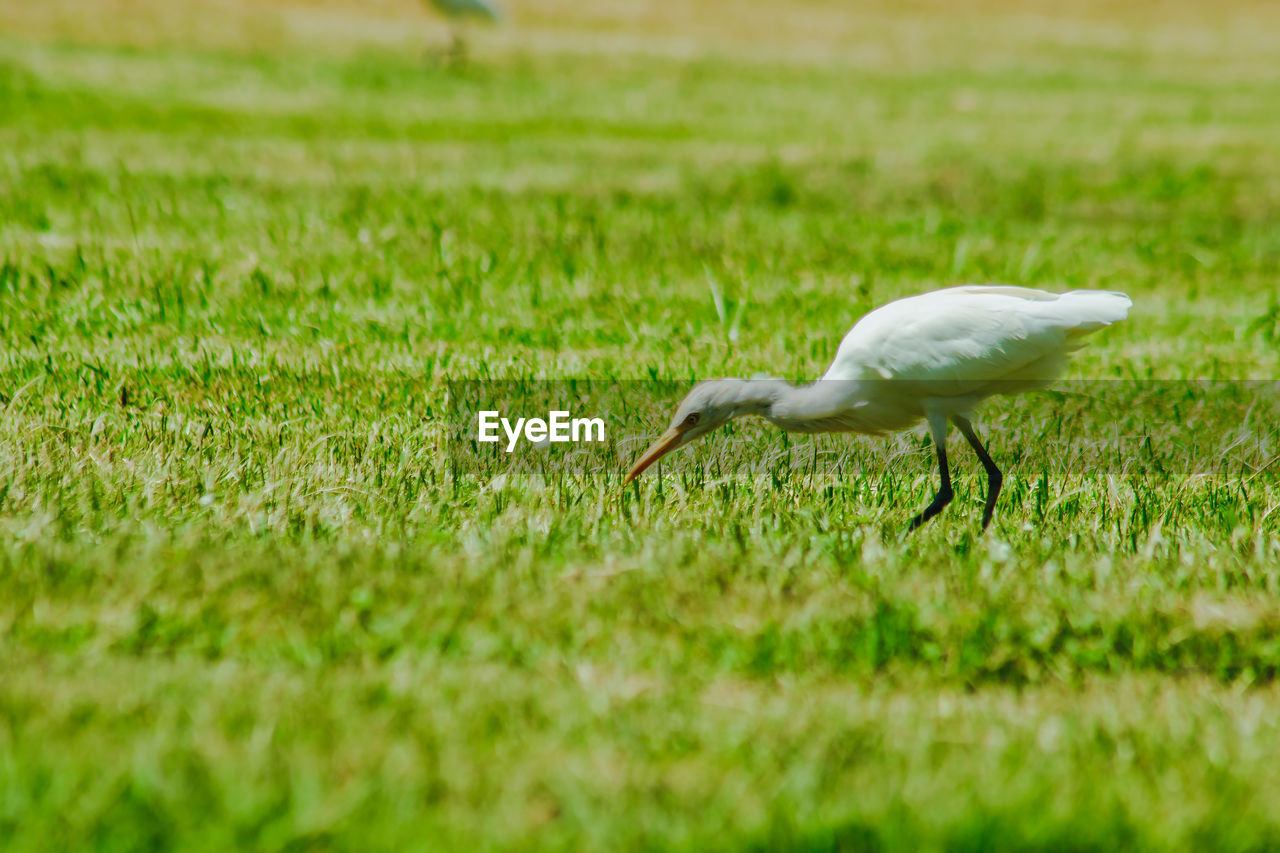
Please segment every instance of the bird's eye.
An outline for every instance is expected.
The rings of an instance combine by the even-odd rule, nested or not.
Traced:
[[[684,426],[691,427],[697,424],[700,418],[700,413],[694,412],[687,416],[684,421]]]

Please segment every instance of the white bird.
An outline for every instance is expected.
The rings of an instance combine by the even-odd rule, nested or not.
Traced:
[[[637,461],[624,482],[629,483],[662,456],[743,415],[759,416],[790,432],[852,432],[877,435],[910,427],[925,419],[936,448],[941,484],[932,502],[909,522],[911,531],[939,513],[953,498],[946,449],[948,421],[953,422],[974,450],[989,476],[982,526],[990,524],[1003,476],[979,439],[969,419],[974,408],[987,397],[1043,387],[1065,370],[1070,352],[1083,345],[1082,336],[1125,319],[1132,303],[1124,292],[1080,290],[1059,294],[1021,287],[972,285],[948,288],[893,301],[865,315],[848,331],[824,377],[810,385],[796,386],[779,379],[724,379],[699,382],[681,403],[669,427]]]
[[[462,33],[462,21],[467,18],[485,19],[496,23],[502,19],[502,11],[496,0],[428,0],[432,5],[450,20],[451,30],[451,40],[450,55],[456,63],[465,60],[466,48]]]

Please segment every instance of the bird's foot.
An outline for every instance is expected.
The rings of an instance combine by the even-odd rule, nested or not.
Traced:
[[[912,532],[937,515],[951,502],[954,493],[949,489],[944,489],[936,494],[929,506],[912,518],[908,526],[908,533]]]

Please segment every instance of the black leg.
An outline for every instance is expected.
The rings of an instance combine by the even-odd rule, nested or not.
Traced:
[[[982,530],[986,529],[992,518],[996,502],[1002,486],[1002,474],[980,441],[971,424],[966,418],[959,416],[953,416],[953,420],[960,431],[968,441],[981,461],[988,476],[988,486],[982,524]]]
[[[942,511],[951,501],[953,496],[946,450],[946,433],[947,427],[945,418],[939,419],[930,418],[931,431],[935,443],[941,480],[940,487],[933,500],[925,509],[911,519],[907,532],[913,531]]]

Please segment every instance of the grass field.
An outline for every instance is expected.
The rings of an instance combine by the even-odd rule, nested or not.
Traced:
[[[0,0],[0,845],[7,849],[1274,849],[1280,847],[1280,487],[1280,336],[1280,8],[1262,2],[892,3],[519,3],[509,27],[474,32],[470,65],[447,69],[430,58],[447,31],[411,0],[44,0]],[[900,532],[935,486],[928,439],[789,438],[743,424],[622,490],[623,473],[691,380],[720,375],[818,376],[856,316],[896,296],[965,281],[1125,290],[1136,304],[1128,321],[1093,338],[1061,391],[992,404],[982,423],[1008,479],[994,525],[980,535],[981,469],[966,452],[956,460],[957,502],[912,538]],[[511,401],[597,400],[611,418],[611,440],[584,456],[505,454],[466,440],[469,406],[482,396]]]

